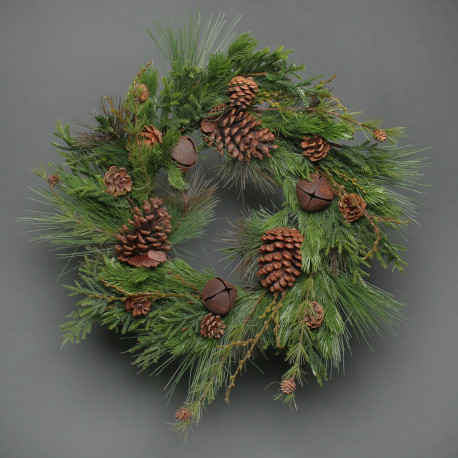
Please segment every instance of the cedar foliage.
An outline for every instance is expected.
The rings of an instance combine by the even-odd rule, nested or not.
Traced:
[[[62,327],[64,343],[78,343],[86,337],[95,323],[136,337],[131,350],[136,364],[157,374],[172,363],[177,367],[169,387],[169,395],[183,377],[190,377],[189,394],[183,404],[193,415],[174,425],[178,431],[200,421],[205,406],[212,402],[221,388],[226,387],[226,400],[246,362],[269,348],[279,349],[290,366],[282,378],[294,378],[300,386],[313,375],[321,385],[333,369],[340,368],[351,337],[367,338],[395,325],[399,317],[400,305],[392,296],[366,282],[372,255],[382,264],[402,271],[405,264],[400,255],[403,248],[393,241],[392,232],[403,230],[398,221],[415,218],[415,205],[409,194],[415,190],[421,161],[413,148],[395,144],[403,128],[386,128],[388,147],[368,140],[358,144],[342,144],[361,132],[371,139],[373,130],[380,127],[380,121],[360,121],[340,103],[320,78],[301,79],[302,66],[289,63],[290,50],[257,49],[257,41],[246,32],[233,40],[233,25],[225,26],[222,16],[204,25],[200,16],[176,32],[171,25],[156,25],[155,32],[150,32],[170,67],[163,79],[150,63],[141,68],[123,100],[103,99],[93,125],[76,138],[68,126],[57,122],[55,145],[64,163],[35,170],[44,181],[51,172],[61,177],[58,184],[34,190],[48,210],[23,219],[38,226],[37,240],[51,244],[64,256],[79,259],[79,280],[67,288],[81,299]],[[223,155],[219,177],[223,184],[243,188],[245,180],[252,180],[264,190],[279,188],[285,197],[282,206],[273,211],[249,209],[228,235],[227,255],[238,264],[249,288],[238,288],[237,304],[224,319],[226,330],[220,340],[202,338],[199,332],[199,323],[206,313],[199,294],[207,281],[216,275],[209,270],[198,272],[178,257],[176,249],[183,241],[203,236],[217,204],[216,185],[195,172],[186,178],[169,156],[181,134],[192,135],[201,153],[205,146],[198,127],[214,106],[228,102],[227,83],[234,75],[253,75],[260,89],[248,111],[277,136],[278,149],[263,161],[237,162]],[[155,269],[137,268],[118,262],[114,256],[117,229],[130,217],[132,207],[155,195],[163,198],[172,217],[171,254],[166,262]],[[302,274],[284,296],[262,289],[252,274],[256,272],[262,233],[276,227],[296,227],[306,239],[302,246]],[[360,194],[367,204],[368,216],[350,224],[344,221],[337,207],[337,196],[326,210],[310,214],[300,210],[295,193],[296,183],[317,171],[327,176],[337,190]],[[109,166],[125,167],[135,183],[130,196],[113,197],[104,189],[103,176]],[[332,151],[316,164],[301,155],[301,137],[316,134],[334,143]],[[140,295],[152,300],[149,314],[135,318],[125,310],[126,299]],[[323,305],[325,317],[321,328],[309,330],[303,318],[314,300]],[[138,135],[146,125],[153,125],[163,133],[163,142],[148,147],[138,142]],[[144,104],[137,103],[136,84],[146,84],[151,95]],[[276,399],[295,405],[295,393],[277,392]]]

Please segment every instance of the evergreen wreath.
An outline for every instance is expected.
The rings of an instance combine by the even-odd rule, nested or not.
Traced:
[[[379,121],[358,121],[328,88],[329,81],[318,81],[319,77],[303,80],[298,74],[304,67],[287,62],[291,51],[258,49],[256,40],[247,32],[234,39],[234,24],[226,26],[222,15],[204,25],[200,17],[178,30],[158,23],[150,34],[171,68],[162,80],[151,62],[140,69],[123,100],[103,99],[93,125],[75,137],[68,126],[57,122],[58,152],[65,162],[35,170],[48,186],[35,191],[52,210],[25,218],[43,230],[36,238],[55,246],[63,256],[79,259],[79,281],[68,287],[73,295],[83,296],[62,327],[64,344],[81,342],[96,322],[136,339],[131,350],[140,369],[153,367],[156,375],[171,363],[178,365],[168,389],[170,394],[183,376],[190,376],[189,393],[176,413],[175,429],[183,431],[201,419],[204,407],[213,401],[219,388],[225,387],[226,399],[250,359],[273,348],[290,365],[279,381],[275,399],[294,405],[296,385],[303,385],[309,372],[322,385],[333,368],[339,368],[353,335],[365,339],[397,324],[401,304],[390,295],[365,281],[372,259],[402,271],[405,264],[400,255],[403,248],[391,240],[415,215],[415,203],[404,191],[415,191],[421,159],[414,158],[415,150],[408,146],[396,146],[403,128],[381,128]],[[228,233],[226,253],[240,266],[240,285],[234,285],[209,270],[198,272],[180,258],[176,248],[187,240],[203,236],[217,204],[217,184],[235,186],[243,193],[246,180],[250,180],[266,193],[279,188],[285,197],[280,209],[249,209]],[[217,180],[208,180],[199,172],[188,173],[208,147],[221,155]],[[361,131],[368,139],[359,144],[352,140]]]

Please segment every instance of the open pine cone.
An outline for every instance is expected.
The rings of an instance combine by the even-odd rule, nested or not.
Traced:
[[[60,179],[59,175],[55,174],[51,174],[47,179],[47,183],[48,183],[50,187],[53,187],[60,183]]]
[[[145,144],[149,146],[153,146],[157,143],[162,143],[162,133],[156,128],[152,125],[148,126],[145,126],[143,131],[139,133],[139,137],[143,138],[142,139],[141,141]]]
[[[136,89],[138,94],[137,99],[140,103],[143,103],[147,101],[149,97],[149,91],[146,85],[141,83],[135,86]]]
[[[263,160],[265,156],[270,158],[270,149],[277,149],[279,146],[270,144],[275,140],[275,135],[266,128],[259,128],[261,121],[256,119],[250,114],[235,108],[229,108],[223,105],[219,105],[212,110],[209,117],[201,122],[201,130],[204,134],[204,140],[209,146],[214,148],[222,154],[225,148],[230,156],[241,161],[249,161],[253,157]],[[219,111],[222,113],[219,116],[214,113]]]
[[[381,142],[385,142],[387,138],[387,135],[385,131],[380,129],[375,129],[373,132],[373,137],[376,141]]]
[[[301,263],[302,257],[300,249],[304,238],[299,231],[293,228],[276,228],[266,232],[261,238],[263,243],[259,249],[262,255],[259,259],[259,269],[256,275],[266,277],[261,280],[261,285],[269,288],[271,292],[284,291],[286,287],[291,287],[301,272]]]
[[[280,385],[280,389],[284,394],[288,394],[293,393],[296,389],[296,385],[294,377],[283,379]]]
[[[307,136],[303,138],[301,145],[304,149],[303,148],[302,154],[307,157],[313,162],[318,161],[324,158],[329,152],[331,147],[327,140],[315,134],[316,135],[311,136]]]
[[[351,222],[355,221],[365,214],[366,210],[366,204],[362,198],[357,194],[347,194],[338,201],[338,207],[344,218],[347,222]]]
[[[175,414],[175,418],[179,421],[186,421],[190,419],[193,415],[193,414],[189,409],[185,407],[182,407],[178,409]]]
[[[125,303],[125,307],[126,311],[130,312],[134,316],[146,315],[149,311],[151,306],[151,300],[143,297],[129,297]]]
[[[115,166],[111,166],[106,173],[104,177],[104,182],[106,186],[109,193],[114,196],[121,196],[126,194],[132,190],[132,180],[130,176],[125,168],[121,168],[119,169]]]
[[[119,260],[127,263],[136,267],[155,267],[164,262],[168,258],[166,253],[170,248],[170,243],[167,239],[167,235],[171,230],[170,220],[171,216],[167,213],[167,208],[163,207],[163,202],[160,198],[153,197],[149,201],[145,201],[143,205],[143,214],[137,206],[134,210],[133,220],[128,220],[128,223],[134,227],[131,230],[125,223],[118,233],[116,237],[121,243],[115,246]]]
[[[240,108],[244,109],[251,104],[253,99],[258,91],[258,86],[256,82],[250,77],[239,76],[235,76],[230,80],[229,85],[228,94],[231,100],[231,106]]]
[[[324,319],[324,309],[317,301],[312,301],[310,305],[314,311],[307,312],[305,318],[305,323],[309,328],[314,329],[320,327]]]
[[[224,334],[224,330],[226,327],[223,321],[220,316],[210,313],[203,317],[200,323],[200,333],[203,337],[208,338],[214,338],[218,339]]]

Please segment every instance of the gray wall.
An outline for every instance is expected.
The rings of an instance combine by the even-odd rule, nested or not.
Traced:
[[[97,0],[2,0],[0,8],[0,118],[2,226],[1,234],[0,407],[0,456],[45,458],[78,457],[169,457],[181,454],[188,457],[335,457],[450,457],[458,455],[457,420],[457,342],[456,257],[457,207],[456,203],[457,41],[458,4],[453,0],[269,0],[259,1]],[[163,390],[168,374],[157,380],[144,374],[137,375],[128,355],[121,354],[130,344],[104,329],[96,329],[82,345],[60,349],[60,332],[57,327],[75,304],[57,278],[64,265],[44,246],[30,244],[24,226],[15,222],[25,208],[39,209],[26,187],[38,184],[28,169],[58,158],[50,144],[56,117],[75,126],[75,120],[86,120],[102,95],[124,94],[141,63],[158,58],[144,28],[167,14],[174,22],[198,7],[205,12],[243,13],[238,31],[252,30],[262,46],[295,48],[294,61],[307,63],[307,76],[338,74],[333,86],[341,99],[352,109],[363,110],[367,118],[379,117],[389,125],[405,125],[411,136],[407,141],[422,147],[434,146],[426,153],[433,163],[423,180],[432,185],[423,197],[419,225],[411,224],[406,258],[410,265],[405,276],[375,269],[371,282],[394,293],[398,299],[408,304],[397,334],[371,340],[372,351],[364,344],[353,343],[353,356],[347,355],[345,374],[334,374],[332,381],[320,390],[313,381],[298,393],[299,412],[292,412],[271,399],[276,388],[267,386],[285,370],[278,361],[263,362],[263,375],[251,368],[239,382],[229,407],[220,398],[185,444],[167,426],[185,393],[183,385],[168,405]],[[205,256],[194,265],[213,265],[223,274],[227,274],[214,249],[221,245],[208,243]],[[218,212],[221,217],[237,214],[238,206],[230,192],[223,192],[224,204]],[[211,227],[212,234],[225,229],[224,218]]]

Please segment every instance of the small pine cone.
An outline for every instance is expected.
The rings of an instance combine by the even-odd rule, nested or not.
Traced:
[[[387,135],[385,131],[380,129],[375,129],[373,132],[373,137],[376,141],[381,142],[385,142]]]
[[[280,385],[280,389],[284,394],[288,394],[293,393],[296,389],[296,385],[294,377],[293,377],[282,380]]]
[[[347,222],[351,222],[355,221],[365,214],[366,210],[366,204],[362,198],[357,194],[347,194],[338,201],[338,207],[344,218]]]
[[[235,76],[229,81],[228,86],[229,84],[228,94],[231,100],[231,106],[240,108],[244,109],[251,104],[253,99],[258,91],[258,86],[256,82],[250,77],[239,76]]]
[[[315,134],[314,136],[307,136],[303,138],[301,145],[304,149],[303,148],[302,154],[307,157],[312,161],[318,161],[322,159],[327,155],[331,148],[331,147],[327,140]]]
[[[203,337],[208,338],[214,338],[218,339],[224,334],[224,330],[226,327],[223,321],[220,316],[210,313],[203,317],[200,323],[200,333]]]
[[[119,169],[115,166],[111,166],[106,173],[104,177],[104,182],[106,186],[109,193],[116,197],[117,196],[125,195],[126,193],[131,191],[132,187],[132,180],[124,167]]]
[[[136,85],[137,97],[138,102],[143,103],[147,101],[149,97],[149,91],[146,85],[141,83]]]
[[[52,187],[56,186],[60,181],[60,179],[59,175],[55,174],[51,174],[47,179],[47,183]]]
[[[305,318],[305,323],[309,328],[314,329],[320,327],[324,319],[324,308],[320,304],[313,300],[310,305],[314,311],[307,312]]]
[[[190,419],[193,415],[193,411],[192,413],[188,408],[184,407],[182,407],[178,409],[175,414],[175,418],[179,421],[186,421]]]
[[[138,135],[143,138],[142,139],[141,141],[145,144],[149,146],[153,146],[157,143],[162,143],[162,133],[156,128],[152,125],[148,126],[145,126],[144,130]]]
[[[126,300],[125,307],[126,311],[130,312],[134,316],[146,315],[149,311],[151,306],[151,300],[140,296],[141,297],[130,297]]]
[[[133,219],[127,222],[134,227],[130,229],[125,223],[121,228],[116,236],[120,244],[115,245],[118,259],[131,265],[137,267],[156,267],[167,260],[167,252],[170,248],[170,243],[167,239],[167,235],[171,230],[170,221],[171,217],[168,213],[166,207],[163,207],[163,202],[160,198],[153,197],[149,201],[145,201],[143,205],[143,214],[137,206],[134,210]]]
[[[261,280],[261,286],[269,288],[271,292],[284,291],[286,287],[291,287],[301,272],[301,262],[302,258],[300,249],[304,238],[297,229],[290,228],[277,228],[265,232],[261,238],[263,243],[260,248],[260,252],[262,255],[259,259],[259,269],[256,275],[266,277]]]
[[[248,113],[236,108],[231,108],[224,105],[219,105],[209,112],[209,117],[201,122],[201,130],[204,135],[204,141],[211,147],[223,154],[225,148],[232,158],[249,162],[253,156],[263,161],[264,156],[270,157],[270,149],[277,149],[279,146],[270,144],[275,140],[275,135],[266,128],[259,128],[262,122],[258,120]]]

